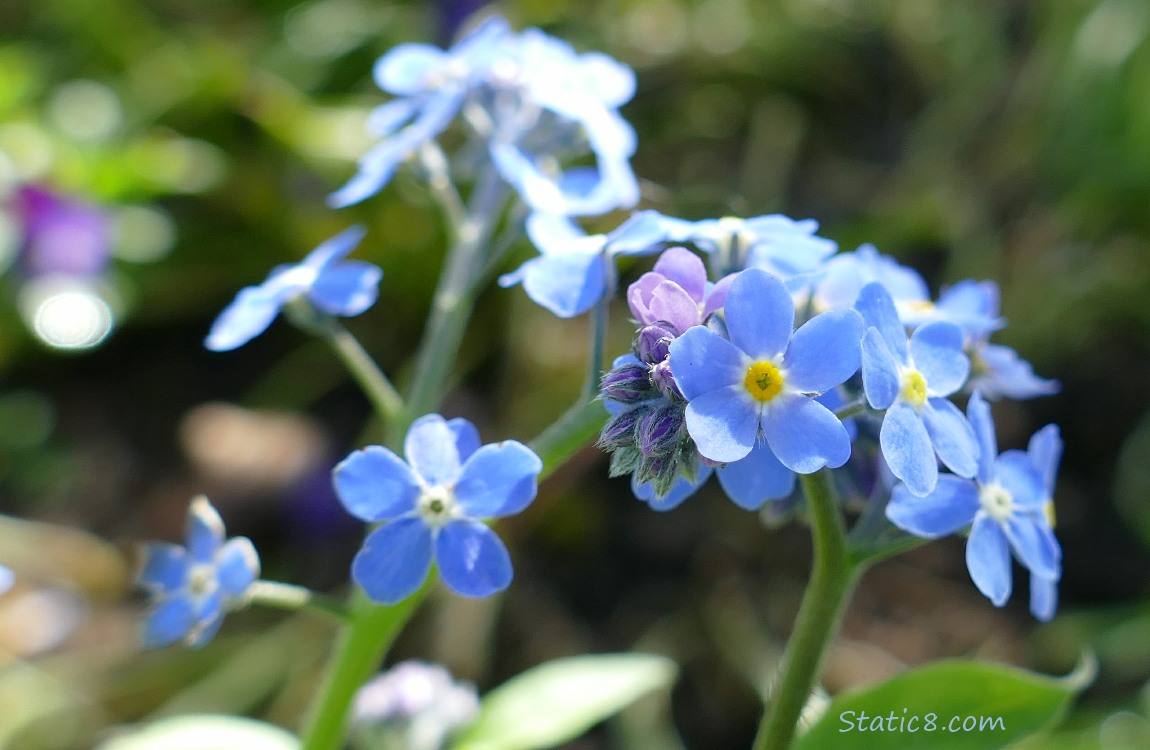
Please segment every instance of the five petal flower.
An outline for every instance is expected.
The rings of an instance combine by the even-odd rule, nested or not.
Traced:
[[[226,610],[243,604],[250,588],[259,576],[260,564],[254,547],[248,538],[238,537],[225,541],[225,528],[217,512],[205,496],[198,496],[189,506],[186,533],[186,546],[157,542],[146,544],[143,549],[144,559],[137,581],[150,592],[157,601],[144,620],[143,643],[146,648],[162,647],[180,640],[195,648],[208,643],[219,629]]]
[[[967,567],[975,584],[996,606],[1003,606],[1012,592],[1011,554],[1032,573],[1032,611],[1043,620],[1052,616],[1055,604],[1053,587],[1060,575],[1061,553],[1047,516],[1054,471],[1057,461],[1057,432],[1039,432],[1031,442],[1031,453],[1010,450],[998,455],[990,407],[977,391],[968,403],[968,414],[981,448],[975,480],[949,475],[940,476],[936,487],[924,496],[916,496],[905,483],[896,486],[886,510],[889,520],[905,531],[924,538],[938,538],[971,526],[966,552]]]
[[[481,446],[475,426],[463,419],[446,420],[434,413],[417,419],[408,431],[404,445],[405,461],[386,448],[373,446],[353,452],[334,470],[334,484],[339,498],[351,514],[368,522],[387,522],[370,533],[352,565],[352,577],[375,602],[396,603],[416,591],[427,577],[433,557],[445,584],[459,594],[474,597],[488,596],[509,586],[513,574],[509,554],[499,538],[480,520],[519,513],[533,500],[542,463],[534,452],[515,440]]]
[[[851,455],[851,443],[846,431],[834,414],[810,397],[844,383],[858,368],[862,318],[848,308],[823,313],[793,331],[795,312],[792,298],[781,280],[758,268],[741,271],[728,289],[724,312],[730,341],[704,326],[694,327],[672,342],[670,364],[677,384],[688,401],[685,423],[702,456],[717,462],[734,462],[749,455],[762,438],[775,458],[785,467],[797,473],[811,473],[823,467],[840,467]]]
[[[855,305],[869,326],[862,341],[862,375],[867,400],[873,408],[886,410],[880,433],[880,444],[883,455],[893,474],[904,482],[911,493],[922,496],[933,491],[938,480],[937,456],[954,474],[971,478],[976,472],[979,449],[971,426],[955,405],[945,398],[961,388],[969,372],[969,361],[963,351],[963,332],[953,324],[941,321],[927,324],[916,329],[909,340],[889,292],[879,282],[872,282],[861,289]]]
[[[376,302],[382,271],[377,266],[363,261],[342,261],[362,239],[365,233],[363,227],[355,226],[324,242],[299,263],[277,267],[261,285],[244,288],[216,319],[205,341],[205,347],[215,351],[225,351],[238,348],[265,330],[284,306],[291,300],[302,297],[318,310],[330,315],[350,317],[362,313]]]

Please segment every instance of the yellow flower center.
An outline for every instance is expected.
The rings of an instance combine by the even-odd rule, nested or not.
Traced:
[[[761,402],[768,402],[781,392],[783,384],[783,376],[777,366],[767,361],[756,361],[748,367],[744,380],[744,386],[747,392],[755,399]]]
[[[901,393],[901,397],[913,406],[918,407],[922,405],[927,399],[927,387],[925,379],[921,373],[913,369],[904,372],[902,376]]]

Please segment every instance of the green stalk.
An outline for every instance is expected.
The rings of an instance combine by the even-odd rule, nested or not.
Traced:
[[[830,472],[824,469],[814,474],[800,475],[811,523],[814,551],[812,571],[786,652],[780,677],[773,692],[773,699],[756,736],[753,750],[785,750],[790,747],[800,717],[818,677],[827,647],[837,632],[843,612],[863,566],[851,564],[847,544],[846,530]]]
[[[606,422],[608,415],[602,401],[578,401],[555,422],[529,443],[529,447],[542,459],[544,467],[538,479],[543,480],[596,437]]]
[[[588,370],[583,390],[583,399],[589,401],[595,398],[599,391],[602,374],[602,361],[608,324],[610,296],[606,295],[594,305],[593,309],[589,344],[590,349]]]
[[[403,399],[386,376],[354,335],[332,318],[325,328],[324,337],[369,399],[377,415],[386,423],[393,421],[404,411]]]

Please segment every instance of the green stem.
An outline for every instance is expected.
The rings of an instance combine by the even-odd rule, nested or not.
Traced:
[[[254,583],[249,591],[250,602],[254,604],[289,610],[310,609],[346,622],[350,616],[344,605],[332,598],[315,592],[305,587],[276,581],[260,580]]]
[[[583,398],[588,401],[592,400],[598,394],[602,375],[602,358],[608,324],[608,320],[610,297],[606,295],[597,302],[593,310],[590,337],[590,349],[588,370],[583,390]]]
[[[780,678],[773,692],[773,700],[760,726],[753,750],[786,750],[792,742],[801,713],[816,682],[826,650],[837,631],[845,606],[863,566],[851,566],[847,548],[846,531],[830,472],[824,469],[814,474],[800,476],[811,522],[814,551],[811,577],[805,592],[784,659]]]
[[[322,335],[335,352],[371,402],[376,413],[385,423],[393,421],[404,411],[403,399],[386,376],[354,335],[334,319],[330,319],[324,327]]]
[[[529,443],[529,447],[543,460],[544,468],[539,477],[540,482],[544,479],[597,436],[606,422],[608,415],[602,403],[598,400],[588,401],[581,400],[568,409],[560,418]]]
[[[342,747],[346,730],[348,708],[356,692],[378,668],[381,660],[392,642],[412,615],[431,587],[432,576],[419,591],[397,604],[384,606],[373,603],[358,589],[352,601],[350,624],[342,630],[333,660],[318,693],[320,699],[312,707],[306,728],[302,734],[301,750],[338,750]]]

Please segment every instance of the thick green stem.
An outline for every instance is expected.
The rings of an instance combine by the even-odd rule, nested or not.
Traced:
[[[845,527],[830,472],[825,469],[812,475],[800,475],[811,521],[814,552],[812,571],[786,652],[780,677],[773,692],[771,705],[761,724],[754,745],[754,750],[785,750],[790,747],[800,716],[818,677],[826,650],[838,629],[842,615],[862,566],[852,566],[848,553]]]
[[[319,699],[313,706],[302,739],[301,750],[338,750],[342,748],[346,729],[348,708],[356,692],[376,670],[390,645],[416,609],[430,588],[431,577],[417,593],[394,605],[384,606],[373,603],[361,592],[357,591],[353,599],[349,626],[343,628],[335,651],[335,655],[318,693]]]
[[[608,324],[610,297],[605,295],[593,308],[589,345],[590,349],[588,370],[583,390],[583,399],[589,401],[598,394],[602,375],[602,360]]]

